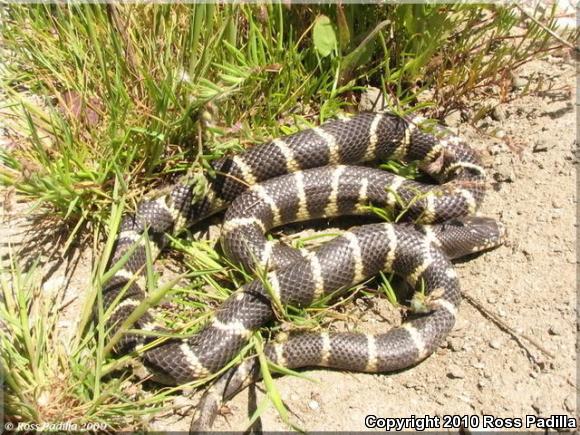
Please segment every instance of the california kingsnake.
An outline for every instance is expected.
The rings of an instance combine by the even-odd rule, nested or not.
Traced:
[[[143,272],[147,256],[143,233],[147,232],[153,257],[157,256],[167,232],[176,232],[228,206],[222,233],[223,248],[228,255],[250,270],[256,268],[269,270],[266,280],[257,279],[241,287],[220,308],[204,330],[190,338],[169,340],[143,354],[143,363],[167,381],[182,383],[214,373],[226,365],[255,330],[273,318],[271,296],[283,304],[306,306],[318,298],[339,292],[382,271],[391,271],[405,278],[416,290],[422,288],[426,296],[424,307],[400,327],[383,334],[299,334],[285,342],[269,344],[265,352],[273,362],[290,367],[317,365],[362,371],[379,372],[405,368],[423,359],[435,350],[453,326],[460,297],[458,281],[450,262],[453,258],[500,244],[504,235],[503,227],[489,218],[461,217],[474,213],[483,198],[485,175],[476,153],[454,136],[439,137],[419,130],[414,122],[391,114],[363,113],[350,118],[338,120],[251,148],[242,154],[215,161],[207,192],[196,198],[194,184],[178,183],[167,195],[142,203],[134,216],[127,216],[122,223],[112,264],[134,249],[123,266],[105,286],[104,305],[112,310],[109,322],[113,329],[123,322],[144,297],[142,280],[133,278]],[[268,241],[264,235],[271,228],[290,222],[330,216],[371,214],[370,205],[388,207],[423,225],[385,223],[365,225],[348,231],[313,252],[301,252],[282,244]],[[387,159],[418,162],[421,170],[438,181],[439,185],[426,185],[367,167],[346,165]],[[221,379],[217,385],[229,395],[255,375],[247,376],[252,370],[247,362],[228,375],[229,386]],[[143,336],[127,334],[116,349],[121,353],[144,343]],[[136,323],[139,329],[157,329],[147,313]]]

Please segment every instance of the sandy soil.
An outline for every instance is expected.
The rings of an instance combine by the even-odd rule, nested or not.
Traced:
[[[564,415],[575,416],[577,411],[576,302],[576,190],[575,176],[576,152],[575,67],[571,59],[551,57],[526,66],[518,72],[510,102],[500,104],[490,116],[472,126],[453,114],[447,120],[453,130],[471,142],[484,156],[489,174],[489,192],[481,213],[500,219],[508,229],[509,239],[506,245],[457,265],[465,298],[456,327],[444,344],[435,354],[414,368],[393,374],[362,374],[323,370],[304,371],[314,382],[297,378],[279,378],[276,383],[295,423],[307,430],[365,430],[365,416],[372,414],[382,417],[440,416],[444,415],[514,417]],[[46,292],[66,286],[64,300],[67,304],[62,325],[66,330],[82,301],[82,295],[87,287],[91,261],[90,251],[83,251],[76,269],[58,268],[44,285]],[[357,320],[353,327],[365,331],[384,331],[398,321],[398,313],[383,299],[360,299],[347,311]],[[220,430],[242,430],[248,415],[248,390],[229,403],[214,428]],[[187,430],[191,417],[191,407],[199,397],[198,393],[192,398],[176,398],[183,410],[150,421],[152,429]],[[28,221],[17,213],[4,210],[0,230],[4,241],[21,240]],[[262,418],[263,430],[288,430],[271,407]],[[482,103],[496,105],[497,101],[487,98],[469,103],[474,108]],[[543,92],[547,83],[552,83],[556,89]],[[263,394],[257,389],[258,403]],[[536,93],[540,81],[544,84]]]

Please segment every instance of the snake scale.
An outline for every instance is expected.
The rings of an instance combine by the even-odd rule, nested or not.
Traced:
[[[272,362],[289,368],[320,366],[368,372],[383,372],[406,368],[426,358],[441,344],[454,324],[460,298],[459,281],[449,260],[500,245],[506,232],[501,224],[491,219],[473,216],[484,197],[485,173],[476,152],[455,136],[427,133],[418,128],[418,121],[391,114],[370,112],[334,121],[250,148],[240,155],[224,157],[213,162],[206,190],[200,197],[191,182],[178,183],[165,195],[140,203],[136,214],[123,217],[111,265],[126,257],[126,262],[104,286],[104,306],[112,312],[108,322],[113,332],[145,298],[143,272],[149,248],[154,259],[165,244],[165,234],[176,232],[222,210],[226,209],[221,238],[224,253],[248,270],[267,270],[266,278],[251,281],[231,294],[200,333],[188,338],[170,339],[142,354],[143,363],[165,382],[184,383],[221,370],[245,344],[254,331],[275,318],[271,297],[282,304],[304,307],[323,297],[334,295],[385,270],[403,277],[415,290],[423,289],[426,302],[399,327],[381,334],[345,333],[301,333],[267,344],[265,354]],[[265,235],[270,229],[291,222],[346,215],[372,215],[369,205],[402,213],[404,224],[384,223],[368,224],[348,230],[313,252],[295,249],[281,242],[268,240]],[[198,427],[209,424],[219,402],[259,376],[253,358],[232,369],[215,383],[201,403],[202,416]],[[419,168],[438,184],[424,184],[370,167],[357,165],[386,159],[418,163]],[[147,341],[143,335],[125,334],[115,351],[124,354]],[[148,312],[136,322],[136,329],[158,330]]]

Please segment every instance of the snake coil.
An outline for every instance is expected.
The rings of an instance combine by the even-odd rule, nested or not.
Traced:
[[[110,326],[114,331],[144,299],[143,279],[138,279],[146,263],[147,251],[142,234],[147,231],[152,253],[155,258],[163,246],[164,234],[177,231],[227,207],[221,237],[224,253],[249,270],[268,270],[265,280],[256,279],[241,287],[228,298],[201,332],[190,338],[169,340],[143,353],[143,363],[167,382],[184,383],[219,371],[238,353],[253,332],[274,318],[271,296],[283,304],[306,306],[323,297],[334,295],[383,271],[401,275],[415,290],[424,289],[427,303],[422,312],[413,314],[399,327],[381,334],[345,333],[305,333],[291,335],[286,341],[269,343],[264,351],[270,360],[285,367],[321,366],[368,372],[381,372],[402,369],[421,361],[438,347],[453,327],[460,298],[459,282],[450,260],[477,251],[497,246],[505,236],[503,226],[491,219],[473,216],[484,197],[485,172],[476,153],[456,137],[421,132],[415,121],[386,113],[363,113],[350,118],[337,120],[251,148],[239,155],[225,157],[212,163],[214,175],[209,181],[206,194],[194,201],[194,185],[179,182],[166,195],[141,203],[136,214],[123,218],[111,264],[115,264],[130,249],[135,249],[124,264],[104,287],[105,309],[111,307]],[[305,252],[266,238],[265,234],[272,228],[292,222],[347,215],[371,215],[370,205],[402,213],[407,224],[382,223],[363,225],[345,232],[313,252]],[[216,383],[202,404],[203,414],[213,414],[221,396],[227,397],[258,376],[252,359],[233,369]],[[420,169],[438,183],[424,184],[366,166],[352,166],[387,159],[409,162],[417,161]],[[127,333],[116,348],[117,352],[127,352],[144,343],[145,337]],[[149,313],[137,321],[137,329],[157,330]]]

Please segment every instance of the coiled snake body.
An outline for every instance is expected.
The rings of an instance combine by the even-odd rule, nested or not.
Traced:
[[[249,270],[267,270],[266,279],[257,279],[241,287],[221,306],[207,326],[192,338],[169,340],[143,354],[144,363],[167,381],[181,383],[206,376],[223,368],[237,353],[255,330],[274,318],[271,296],[284,305],[307,306],[316,300],[357,284],[384,270],[402,276],[413,288],[425,290],[426,304],[399,327],[381,334],[343,333],[311,333],[292,335],[285,341],[268,344],[264,352],[271,361],[287,367],[322,366],[369,372],[381,372],[405,368],[425,358],[439,346],[453,326],[460,297],[458,280],[449,259],[498,245],[504,237],[503,227],[492,219],[471,217],[483,199],[485,175],[476,153],[454,136],[440,137],[420,131],[414,122],[391,114],[362,113],[351,118],[338,120],[251,148],[241,155],[223,158],[213,163],[215,174],[209,181],[207,193],[193,201],[195,186],[187,183],[177,184],[169,194],[141,204],[136,214],[123,219],[112,263],[118,261],[137,242],[128,260],[106,285],[104,293],[105,308],[114,307],[110,319],[113,329],[123,322],[144,297],[141,280],[133,278],[143,270],[146,260],[146,248],[141,234],[147,230],[154,257],[162,246],[165,233],[177,231],[227,207],[222,232],[222,246],[226,254]],[[364,225],[350,230],[313,252],[305,252],[266,239],[265,232],[286,223],[324,217],[371,214],[369,205],[404,212],[404,218],[422,225],[384,223]],[[204,411],[214,412],[220,395],[228,396],[258,375],[251,361],[238,366],[216,383],[202,406]],[[419,162],[419,168],[437,181],[436,185],[423,184],[366,166],[344,166],[385,159]],[[125,352],[143,343],[143,336],[127,334],[116,350]],[[147,313],[136,323],[139,329],[157,329]]]

